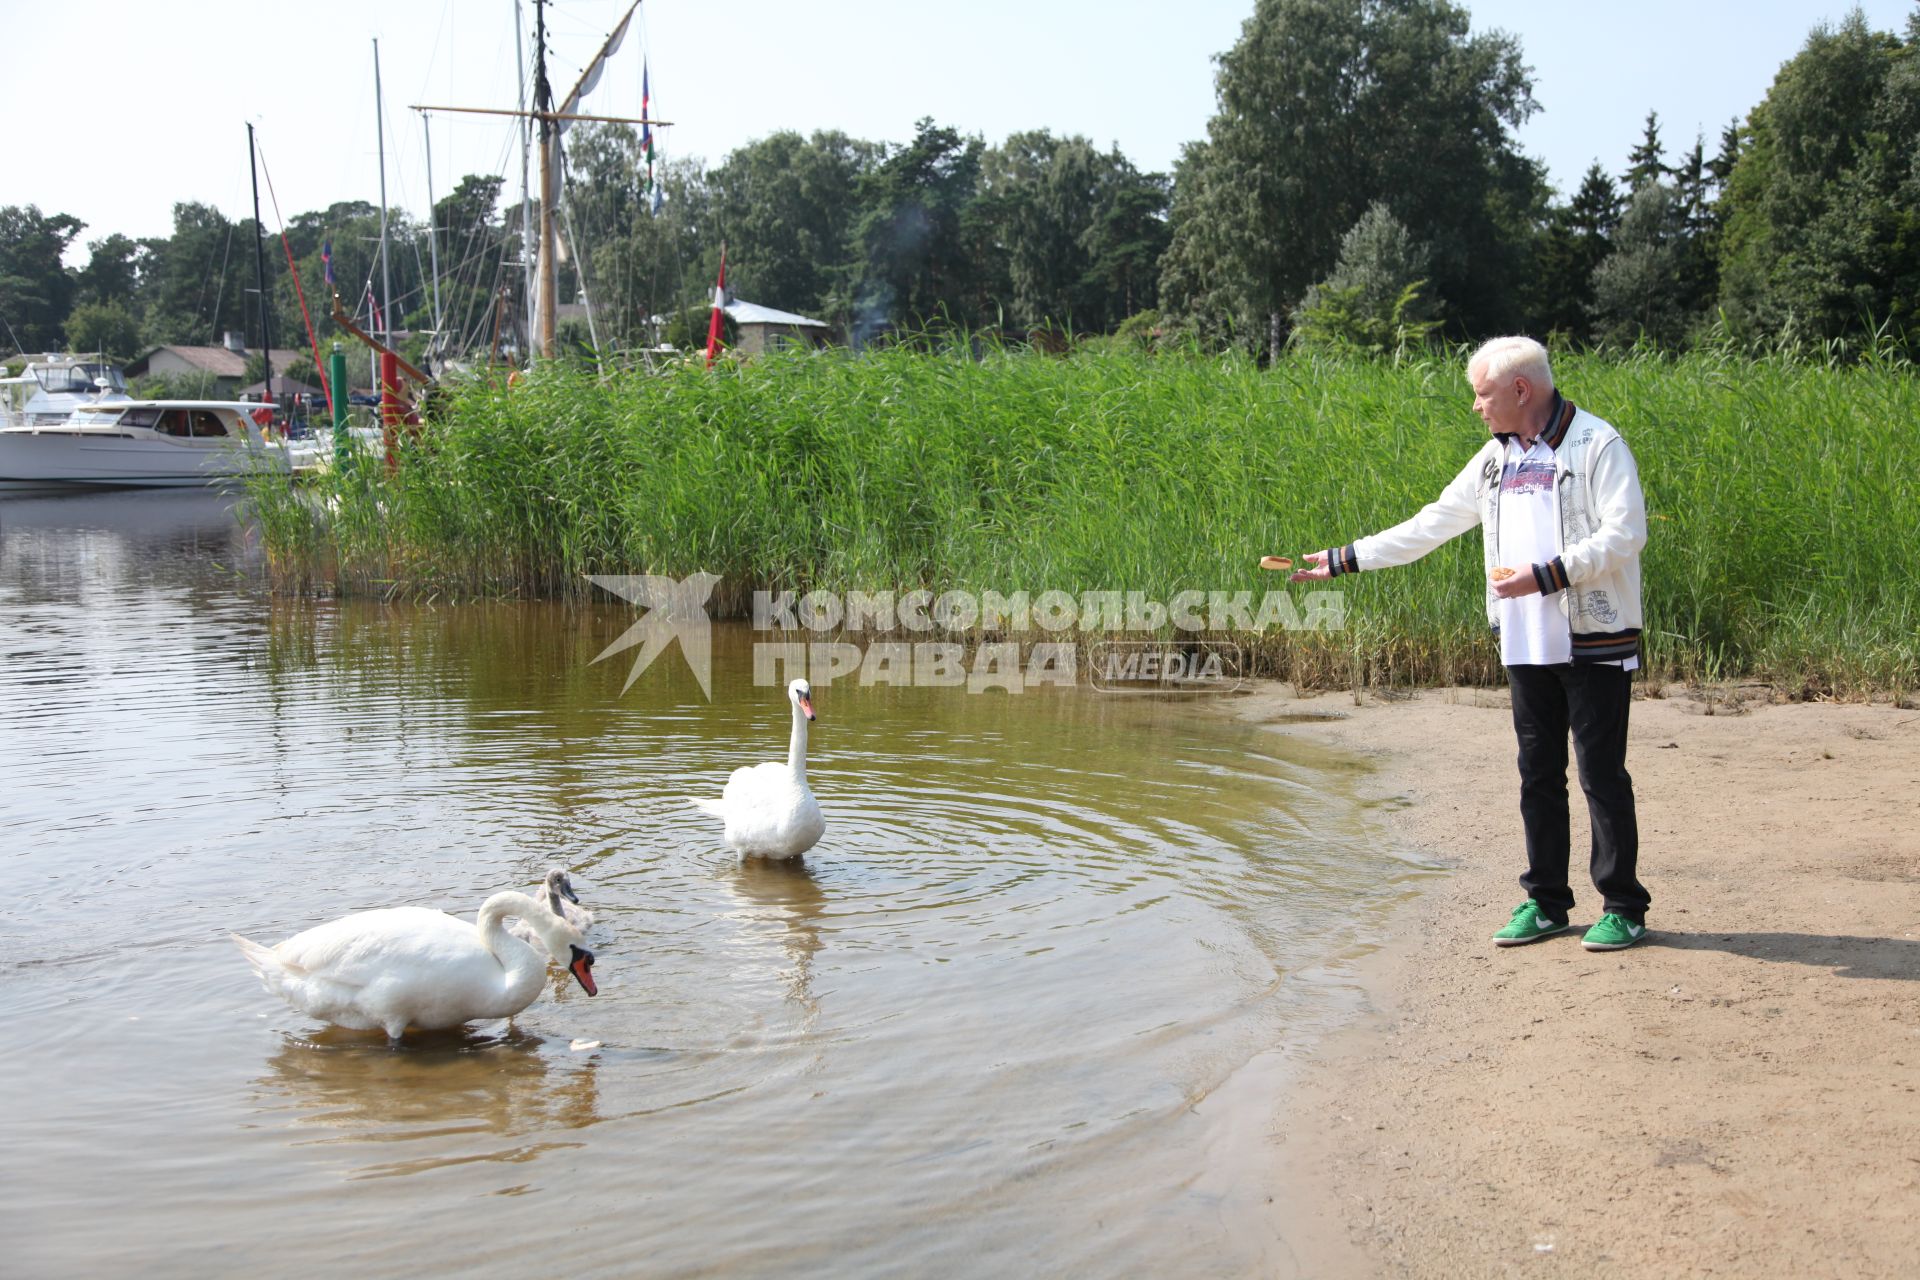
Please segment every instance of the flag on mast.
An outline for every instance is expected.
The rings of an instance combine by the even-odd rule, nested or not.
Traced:
[[[649,193],[650,212],[657,215],[663,203],[663,197],[656,180],[654,138],[650,117],[650,74],[647,64],[643,58],[643,88],[641,114],[643,122],[641,138],[646,167],[644,190]]]
[[[331,287],[334,283],[334,278],[330,238],[323,242],[322,257],[325,283]]]
[[[652,129],[650,119],[650,74],[647,64],[643,60],[643,86],[641,111],[642,123],[641,142],[645,158],[647,170],[646,184],[649,191],[652,187],[654,150]]]
[[[722,316],[722,311],[725,304],[725,272],[726,248],[723,242],[718,281],[715,289],[713,310],[711,315],[706,357],[709,368],[717,356],[720,343]]]

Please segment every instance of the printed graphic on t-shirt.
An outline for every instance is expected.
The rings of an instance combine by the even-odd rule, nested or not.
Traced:
[[[1553,486],[1555,470],[1552,460],[1527,459],[1516,463],[1508,461],[1503,470],[1501,488],[1502,494],[1550,492]]]

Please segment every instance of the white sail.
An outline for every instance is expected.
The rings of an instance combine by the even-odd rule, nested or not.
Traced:
[[[607,39],[597,55],[588,65],[572,90],[557,110],[562,116],[579,114],[583,100],[598,84],[608,60],[619,48],[625,37],[631,18],[642,0],[634,0],[633,4]],[[556,135],[565,132],[573,122],[569,120],[556,120]]]

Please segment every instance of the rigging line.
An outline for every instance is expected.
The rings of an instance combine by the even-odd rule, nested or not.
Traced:
[[[228,264],[234,224],[228,222],[226,244],[223,250],[219,282],[215,292],[214,313],[210,318],[209,345],[216,345],[211,341],[213,330],[218,328],[218,313],[224,294],[224,280]]]
[[[206,291],[205,286],[212,274],[212,252],[210,247],[208,267],[201,274],[201,288],[191,315],[194,320],[200,320],[205,309],[206,301]],[[176,224],[176,238],[179,229]]]
[[[463,348],[485,322],[485,314],[475,315],[483,309],[489,315],[494,305],[492,287],[483,290],[479,272],[469,270],[490,259],[494,259],[493,273],[496,282],[501,269],[499,260],[509,249],[504,226],[496,227],[489,221],[495,211],[491,208],[479,219],[457,229],[450,225],[446,228],[450,242],[457,238],[458,244],[453,266],[443,274],[458,290],[456,306],[460,313],[457,322],[450,324],[443,318],[443,326],[460,335]],[[495,171],[504,173],[505,162],[515,140],[510,138],[502,143]],[[500,188],[504,193],[505,181],[503,177]],[[498,192],[494,203],[497,207],[500,199]]]
[[[262,171],[267,180],[271,206],[280,225],[280,233],[303,319],[309,337],[310,347],[313,355],[315,372],[321,383],[331,417],[333,404],[333,390],[324,375],[316,337],[304,295],[304,291],[286,230],[284,219],[277,205],[277,200],[263,148],[256,147]],[[266,388],[266,399],[271,401],[274,397],[270,379]]]

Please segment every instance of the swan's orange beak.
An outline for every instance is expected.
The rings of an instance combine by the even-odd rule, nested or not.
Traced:
[[[797,701],[807,720],[811,721],[816,718],[815,712],[809,697],[801,696]]]
[[[573,958],[568,968],[589,997],[597,995],[597,987],[591,975],[591,969],[595,959],[593,953],[572,945]]]

